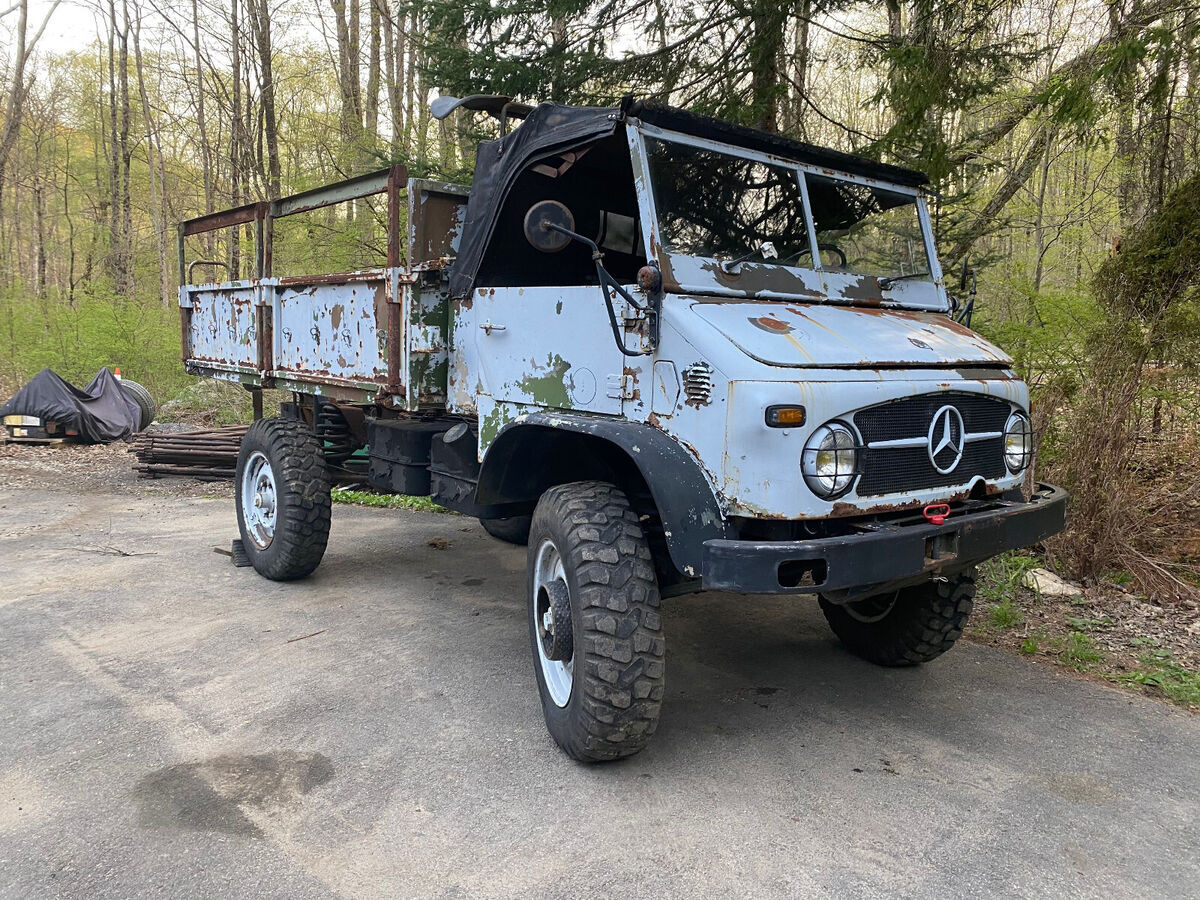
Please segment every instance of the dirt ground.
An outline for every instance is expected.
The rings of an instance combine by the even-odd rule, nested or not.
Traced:
[[[130,451],[131,445],[121,442],[105,445],[82,445],[66,443],[58,445],[41,445],[9,442],[0,444],[0,488],[47,488],[87,492],[122,490],[141,496],[212,498],[232,497],[232,481],[204,482],[188,478],[139,478],[133,467],[135,460]],[[179,430],[178,426],[155,426],[148,430]]]
[[[1200,712],[1200,606],[1194,599],[1166,600],[1140,595],[1111,583],[1083,588],[1078,596],[1044,596],[1019,583],[1020,571],[1045,562],[1023,554],[985,564],[979,582],[979,595],[966,638],[1072,671],[1087,678],[1105,681]]]

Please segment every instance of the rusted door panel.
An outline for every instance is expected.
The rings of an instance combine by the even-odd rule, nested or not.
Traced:
[[[477,289],[474,299],[474,336],[461,335],[459,340],[475,342],[474,358],[480,370],[477,376],[467,375],[468,382],[481,382],[482,392],[495,399],[550,408],[583,410],[600,413],[620,414],[623,400],[632,390],[625,378],[623,357],[614,344],[601,291],[597,286],[550,287]]]
[[[191,304],[189,323],[190,360],[202,366],[252,373],[258,373],[258,334],[255,311],[256,288],[248,280],[215,286],[189,286],[185,288],[186,298]]]
[[[288,376],[317,376],[351,382],[384,384],[387,379],[387,277],[384,271],[354,274],[353,279],[338,283],[275,284],[273,310],[276,372]]]

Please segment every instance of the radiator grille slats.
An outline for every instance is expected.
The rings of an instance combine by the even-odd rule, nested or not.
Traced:
[[[965,442],[959,464],[948,474],[940,474],[930,461],[927,446],[879,448],[863,448],[860,467],[861,475],[855,492],[860,496],[874,496],[965,484],[978,475],[992,480],[1006,475],[1003,457],[1003,437]],[[1002,431],[1011,410],[1009,402],[994,397],[960,392],[941,392],[902,399],[861,410],[853,416],[865,444],[883,441],[927,437],[933,417],[943,406],[952,405],[961,413],[966,435]]]

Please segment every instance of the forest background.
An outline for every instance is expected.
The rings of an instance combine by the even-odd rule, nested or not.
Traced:
[[[925,171],[933,178],[936,229],[944,270],[956,274],[965,258],[979,277],[978,329],[1013,353],[1033,392],[1042,476],[1073,491],[1071,530],[1049,547],[1056,566],[1088,584],[1129,585],[1157,604],[1195,603],[1200,576],[1200,6],[1188,0],[966,0],[866,3],[838,0],[183,0],[0,0],[0,388],[8,393],[44,365],[84,382],[102,365],[119,365],[164,400],[189,387],[178,358],[174,224],[200,213],[279,196],[400,161],[416,174],[469,183],[476,141],[495,135],[495,123],[463,111],[443,123],[430,118],[429,101],[440,94],[503,93],[525,100],[612,104],[628,92]],[[377,263],[383,253],[377,208],[362,203],[293,219],[276,238],[276,270],[292,274]],[[249,268],[246,239],[218,239],[206,249],[244,276]]]

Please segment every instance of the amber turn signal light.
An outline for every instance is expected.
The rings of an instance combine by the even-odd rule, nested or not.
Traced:
[[[806,412],[804,406],[790,405],[773,405],[766,408],[765,421],[768,426],[780,428],[802,426],[806,420]]]

